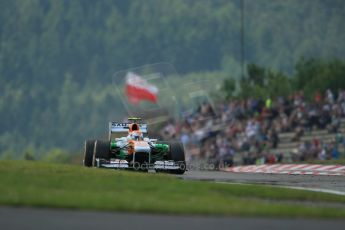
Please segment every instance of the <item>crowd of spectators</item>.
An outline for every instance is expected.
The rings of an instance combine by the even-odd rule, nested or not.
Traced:
[[[181,120],[168,122],[160,132],[164,139],[179,139],[185,146],[189,160],[204,159],[225,164],[232,164],[235,154],[241,154],[242,164],[255,164],[280,162],[284,160],[284,153],[273,153],[272,149],[279,148],[280,139],[278,134],[289,132],[295,133],[289,141],[298,143],[303,135],[314,130],[327,130],[338,138],[331,143],[325,143],[318,139],[302,142],[299,147],[292,152],[292,160],[296,161],[312,159],[326,159],[339,157],[338,144],[345,144],[344,139],[339,132],[341,118],[345,117],[345,90],[339,90],[336,94],[330,90],[323,93],[317,92],[312,100],[307,101],[302,91],[296,92],[287,98],[283,97],[260,99],[232,100],[214,103],[208,102],[201,104],[197,110],[191,114],[186,115]]]

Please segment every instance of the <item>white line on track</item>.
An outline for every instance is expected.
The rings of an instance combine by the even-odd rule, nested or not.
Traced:
[[[330,193],[331,194],[341,195],[345,196],[345,192],[338,191],[334,190],[327,189],[315,188],[302,187],[288,186],[279,186],[279,185],[276,187],[289,188],[299,190],[313,191],[316,192]]]
[[[226,184],[230,184],[247,185],[263,185],[272,187],[287,188],[292,189],[309,191],[316,192],[328,193],[330,194],[341,195],[345,196],[345,192],[335,190],[318,188],[301,187],[295,186],[288,186],[276,185],[268,184],[252,183],[248,183],[230,182],[221,181],[217,181],[214,183]]]

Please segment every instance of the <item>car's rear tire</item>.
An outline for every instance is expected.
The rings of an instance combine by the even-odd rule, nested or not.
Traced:
[[[93,156],[95,140],[86,140],[84,146],[84,154],[83,165],[87,167],[91,167],[92,165]]]
[[[110,142],[109,141],[97,140],[96,139],[94,146],[93,156],[92,160],[92,164],[93,166],[97,166],[96,158],[104,159],[106,160],[110,160],[111,156],[110,146]]]
[[[169,158],[179,164],[179,169],[177,170],[173,170],[169,171],[170,173],[177,174],[184,174],[186,170],[185,154],[183,146],[184,145],[180,142],[171,142],[170,145],[170,149]]]

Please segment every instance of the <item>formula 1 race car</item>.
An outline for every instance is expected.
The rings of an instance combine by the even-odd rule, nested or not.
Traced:
[[[144,136],[147,132],[147,124],[140,123],[141,118],[129,118],[129,123],[123,123],[109,122],[109,140],[89,140],[85,141],[84,158],[83,162],[85,167],[92,167],[120,169],[131,169],[145,171],[163,171],[178,174],[183,174],[186,170],[186,165],[183,145],[178,142],[162,142]]]

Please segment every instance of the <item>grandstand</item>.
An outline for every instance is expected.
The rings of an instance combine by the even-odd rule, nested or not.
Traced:
[[[323,101],[305,101],[303,93],[298,92],[288,98],[274,98],[273,103],[266,103],[261,99],[237,100],[220,102],[216,107],[216,111],[206,103],[193,113],[174,123],[167,124],[162,130],[163,138],[168,139],[176,138],[183,142],[187,153],[187,158],[191,161],[202,161],[219,163],[242,164],[283,163],[311,160],[317,160],[338,159],[345,151],[345,103],[345,91],[341,90],[336,101],[332,92],[328,90]]]
[[[290,161],[292,157],[291,155],[296,153],[296,152],[302,143],[306,141],[311,141],[315,139],[322,140],[324,144],[332,144],[336,139],[336,135],[338,135],[334,133],[330,133],[327,129],[322,129],[324,130],[314,130],[310,132],[306,132],[300,139],[299,141],[292,141],[293,137],[295,134],[294,132],[280,133],[279,136],[280,141],[278,145],[278,148],[274,149],[272,149],[269,151],[275,154],[280,154],[280,153],[284,154],[284,157],[285,161]],[[340,128],[338,133],[345,134],[345,119],[341,119],[341,121]],[[339,145],[339,149],[338,147],[339,152],[345,154],[345,146],[343,145]]]

